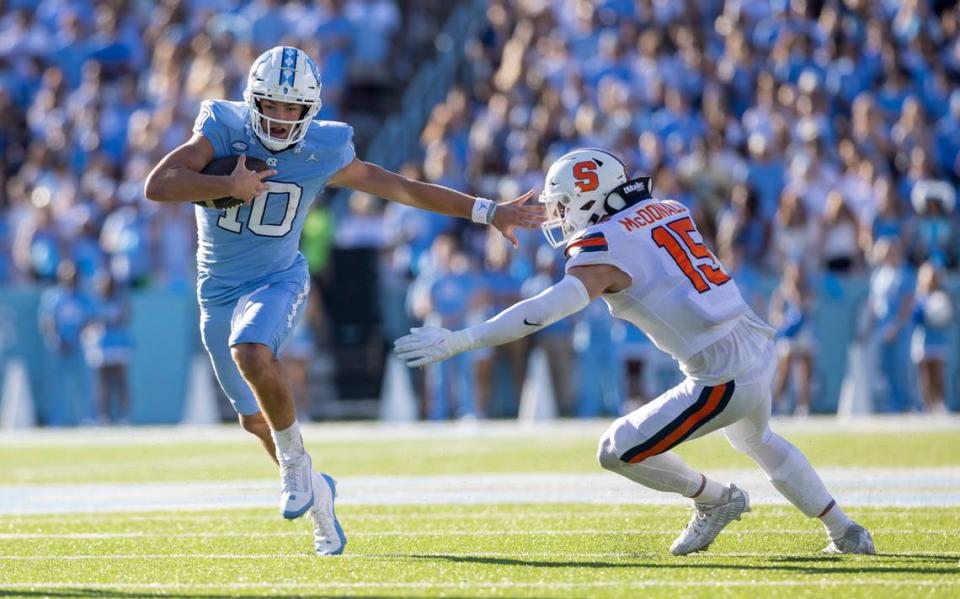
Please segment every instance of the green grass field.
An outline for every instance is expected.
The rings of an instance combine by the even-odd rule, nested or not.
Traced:
[[[851,507],[846,511],[873,531],[880,556],[830,556],[819,553],[826,541],[820,526],[786,506],[760,505],[725,531],[706,553],[680,558],[670,556],[667,549],[690,515],[681,502],[667,505],[532,503],[524,504],[352,505],[345,496],[337,511],[350,539],[344,557],[319,559],[313,555],[307,521],[283,522],[273,508],[172,511],[0,515],[0,596],[105,597],[345,596],[698,597],[822,597],[960,597],[960,518],[955,507]],[[105,440],[90,434],[88,443],[65,437],[17,438],[0,441],[0,488],[22,485],[269,479],[276,475],[258,448],[238,433],[197,441],[180,434],[139,440],[135,431]],[[372,476],[513,473],[595,473],[594,442],[601,423],[553,430],[433,435],[345,435],[323,442],[323,426],[308,430],[310,452],[327,470],[341,476]],[[960,435],[956,429],[925,432],[878,430],[850,434],[833,424],[786,433],[818,465],[870,469],[939,466],[956,478],[960,469]],[[685,445],[680,453],[698,468],[750,468],[750,463],[715,436]]]
[[[230,480],[274,477],[276,471],[259,446],[240,431],[219,432],[213,440],[203,440],[204,431],[165,436],[156,432],[142,440],[135,431],[120,439],[89,434],[89,442],[25,441],[0,443],[0,484]],[[589,422],[582,426],[543,433],[521,430],[500,435],[481,430],[466,429],[459,435],[445,434],[443,438],[395,436],[388,427],[367,430],[345,440],[342,431],[336,439],[324,440],[325,427],[317,427],[305,437],[307,447],[318,464],[334,474],[365,475],[405,475],[524,472],[597,472],[596,443],[607,423]],[[922,432],[875,430],[845,434],[833,423],[829,432],[817,432],[815,423],[799,432],[784,432],[806,455],[815,466],[882,467],[941,466],[960,465],[960,428]],[[676,452],[698,468],[752,468],[754,463],[731,448],[720,433],[680,445]]]

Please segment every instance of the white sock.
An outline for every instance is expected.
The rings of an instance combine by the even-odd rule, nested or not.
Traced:
[[[723,502],[725,493],[728,491],[728,487],[714,480],[708,478],[701,473],[702,482],[698,492],[689,497],[699,506],[707,506],[716,505]]]
[[[726,434],[734,447],[744,452],[761,466],[767,474],[770,481],[781,494],[809,518],[819,517],[832,500],[831,496],[818,475],[802,452],[789,442],[767,428],[761,433],[754,433],[748,439]]]
[[[819,518],[826,529],[831,539],[840,539],[852,523],[850,519],[836,503],[833,499],[830,504]]]
[[[294,420],[291,426],[283,430],[278,430],[272,431],[272,436],[275,444],[278,460],[283,463],[289,463],[298,459],[305,453],[298,422]]]

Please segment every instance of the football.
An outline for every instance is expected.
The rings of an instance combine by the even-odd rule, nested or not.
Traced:
[[[213,159],[202,171],[202,174],[223,176],[230,175],[233,171],[236,165],[239,155],[231,155]],[[241,204],[243,200],[230,197],[225,197],[221,198],[195,202],[193,204],[215,209],[225,209]],[[271,168],[266,162],[258,158],[246,156],[246,167],[251,170],[258,172]]]

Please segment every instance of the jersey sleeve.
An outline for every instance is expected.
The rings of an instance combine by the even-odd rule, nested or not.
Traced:
[[[340,159],[338,165],[334,171],[334,173],[340,170],[352,162],[356,156],[356,152],[353,140],[354,131],[352,127],[344,123],[338,123],[342,128],[341,135],[343,140],[340,152]]]
[[[226,113],[218,102],[213,100],[206,100],[202,104],[193,128],[193,132],[201,134],[210,142],[214,149],[214,156],[219,157],[229,155],[233,153],[230,147],[230,127],[232,119]]]
[[[626,240],[617,236],[615,231],[602,229],[590,231],[570,242],[565,249],[565,256],[567,260],[565,267],[566,273],[573,267],[595,265],[608,265],[613,266],[629,275],[636,285],[643,276],[642,269],[636,257],[630,258]]]
[[[570,242],[565,248],[566,270],[578,266],[598,264],[609,264],[617,266],[614,249],[604,231],[595,231],[581,236]]]
[[[355,159],[356,153],[353,141],[354,130],[351,126],[345,123],[333,121],[314,121],[312,124],[311,141],[308,152],[315,153],[318,160],[317,166],[320,170],[319,174],[322,179],[327,180]]]

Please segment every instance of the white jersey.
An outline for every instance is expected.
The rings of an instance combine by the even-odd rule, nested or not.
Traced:
[[[633,284],[620,292],[602,295],[612,315],[630,322],[642,330],[658,347],[678,360],[683,371],[693,378],[718,382],[731,379],[755,361],[774,332],[749,309],[733,280],[709,249],[705,246],[687,208],[675,201],[651,198],[638,203],[585,230],[566,246],[567,268],[597,264],[613,265],[630,276]],[[718,352],[714,345],[729,345]],[[735,331],[738,325],[749,330]],[[716,342],[729,338],[724,344]]]

